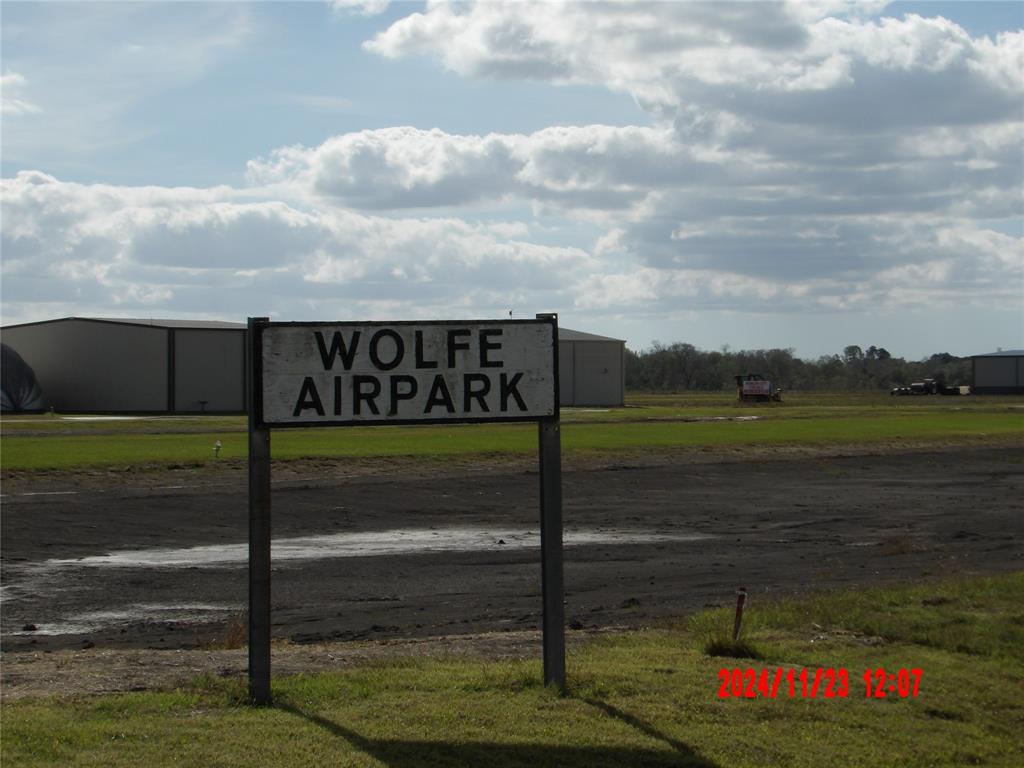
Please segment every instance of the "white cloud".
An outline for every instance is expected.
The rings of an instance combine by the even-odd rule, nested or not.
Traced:
[[[492,197],[500,197],[504,191],[500,187],[514,170],[508,144],[500,137],[450,136],[438,130],[425,131],[407,127],[366,131],[335,137],[310,150],[298,146],[276,150],[269,159],[250,161],[247,174],[254,183],[295,183],[311,194],[335,198],[365,207],[407,207],[453,205],[472,201],[485,193]]]
[[[24,98],[22,94],[26,87],[26,80],[21,74],[14,72],[9,72],[0,76],[0,114],[11,116],[16,116],[41,112],[41,108],[36,104]]]
[[[192,189],[131,188],[66,183],[34,171],[2,181],[4,322],[48,316],[56,303],[77,301],[78,313],[105,314],[111,306],[130,314],[132,309],[190,315],[242,316],[262,312],[291,317],[358,317],[388,301],[412,311],[449,315],[449,308],[462,306],[490,316],[515,303],[544,307],[567,303],[564,294],[595,265],[589,254],[577,248],[532,242],[523,228],[468,222],[457,218],[401,219],[368,216],[337,208],[301,210],[285,202],[250,201],[251,193],[228,188]]]
[[[521,77],[599,85],[633,94],[659,124],[673,123],[679,139],[671,149],[675,156],[704,160],[733,175],[775,167],[791,170],[777,177],[783,185],[801,177],[794,171],[828,172],[838,165],[869,170],[883,163],[906,163],[944,132],[956,135],[975,171],[988,162],[1002,163],[1003,175],[1019,175],[1024,87],[1024,32],[1006,32],[995,38],[973,38],[956,24],[942,18],[868,19],[878,3],[768,4],[637,3],[533,4],[491,2],[462,5],[431,3],[424,12],[402,18],[365,45],[383,56],[431,55],[458,74],[480,77]],[[1009,151],[993,158],[994,148],[976,144],[979,137],[1001,133]]]
[[[282,94],[282,100],[291,104],[295,104],[315,112],[344,114],[353,112],[357,105],[350,99],[336,96],[299,93]]]
[[[566,204],[594,207],[622,206],[637,198],[647,187],[679,182],[702,172],[703,164],[676,141],[670,128],[591,126],[550,128],[531,134],[450,135],[437,129],[427,131],[409,127],[370,130],[333,137],[316,148],[286,147],[248,163],[248,179],[255,185],[280,185],[298,194],[336,200],[342,204],[366,208],[431,208],[469,204],[511,196],[556,200]]]
[[[272,314],[291,317],[365,317],[491,314],[509,307],[664,317],[685,310],[780,313],[861,312],[967,305],[1015,310],[1024,291],[1024,243],[1019,235],[1024,183],[1024,35],[1015,32],[980,39],[942,18],[878,18],[879,3],[489,3],[433,4],[392,24],[365,47],[385,57],[431,56],[460,76],[596,85],[631,94],[649,113],[647,126],[565,125],[524,133],[459,134],[409,125],[336,134],[316,146],[283,146],[247,163],[247,187],[182,188],[82,186],[30,172],[4,182],[4,312],[46,316],[58,300],[102,306],[166,308],[174,314]],[[349,106],[328,96],[299,97],[330,110]]]
[[[398,308],[396,316],[449,316],[455,310],[490,315],[503,313],[506,307],[569,308],[583,312],[672,312],[679,308],[770,312],[866,310],[946,301],[1009,308],[1017,306],[1024,283],[1024,241],[965,220],[954,221],[925,215],[830,218],[827,226],[816,216],[706,218],[698,225],[678,225],[679,215],[664,215],[676,201],[668,194],[602,237],[591,251],[539,242],[525,222],[477,223],[450,216],[397,218],[367,215],[344,208],[260,200],[258,190],[134,188],[64,183],[40,173],[24,172],[2,183],[4,309],[7,322],[50,315],[57,301],[75,302],[78,313],[134,312],[231,316],[267,313],[285,317],[380,317],[384,307]]]
[[[347,14],[352,13],[367,16],[377,15],[386,11],[390,3],[389,0],[329,0],[329,4],[336,13]]]
[[[936,222],[923,222],[894,224],[888,242],[869,258],[846,262],[841,269],[773,270],[769,261],[774,254],[748,251],[749,258],[766,262],[746,269],[718,260],[707,266],[672,263],[657,266],[643,265],[626,272],[592,275],[580,286],[574,306],[583,311],[637,311],[656,315],[669,313],[678,308],[754,312],[886,311],[920,309],[936,312],[967,306],[1019,311],[1024,281],[1024,240],[963,223],[939,229]],[[818,251],[828,251],[827,245],[818,243]]]
[[[556,202],[606,226],[593,249],[610,267],[587,280],[576,303],[581,307],[708,306],[732,308],[889,306],[927,296],[1014,307],[1023,289],[1022,243],[987,227],[1021,221],[1024,178],[1024,34],[1015,31],[978,39],[942,17],[876,18],[885,3],[744,4],[652,3],[527,4],[490,2],[466,4],[435,3],[398,21],[365,45],[385,57],[431,56],[460,76],[546,80],[555,84],[586,83],[629,93],[652,114],[656,127],[612,130],[600,141],[591,127],[555,129],[517,138],[513,157],[523,162],[513,181],[502,177],[494,187],[544,203],[546,214]],[[632,264],[624,271],[612,267],[616,259]]]
[[[935,73],[961,68],[998,87],[1021,93],[1021,33],[1004,33],[995,40],[971,38],[961,27],[940,17],[927,19],[912,14],[902,19],[867,20],[858,12],[845,19],[829,14],[837,4],[715,3],[525,3],[491,2],[468,4],[430,3],[425,11],[402,18],[365,45],[368,50],[392,58],[414,55],[434,55],[450,70],[466,76],[521,77],[596,84],[629,92],[650,106],[681,107],[700,92],[699,85],[734,85],[749,91],[814,91],[848,85],[859,79],[853,69],[866,66],[864,87],[871,88],[870,70],[896,70]],[[857,6],[844,4],[840,8],[857,11]]]

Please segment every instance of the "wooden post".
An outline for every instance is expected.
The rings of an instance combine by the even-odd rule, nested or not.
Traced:
[[[734,621],[733,636],[733,643],[738,642],[741,630],[743,611],[747,594],[745,586],[737,589],[737,601]]]
[[[249,353],[250,357],[248,403],[249,447],[249,623],[248,665],[250,697],[254,704],[267,705],[271,703],[270,641],[271,635],[270,601],[271,595],[271,486],[270,430],[259,426],[259,416],[256,412],[257,389],[261,384],[260,368],[261,356],[255,331],[259,324],[267,322],[267,318],[248,318]]]

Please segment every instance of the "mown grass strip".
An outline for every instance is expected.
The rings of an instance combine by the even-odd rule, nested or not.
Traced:
[[[617,408],[596,407],[562,408],[562,423],[625,422],[659,420],[684,420],[754,416],[762,420],[812,418],[963,413],[980,413],[1024,416],[1024,400],[1019,396],[952,397],[891,397],[883,392],[845,393],[794,393],[781,403],[742,404],[737,402],[734,394],[722,392],[714,393],[689,392],[678,394],[627,394],[627,407]],[[246,416],[168,416],[110,417],[5,414],[0,421],[0,430],[9,436],[53,434],[72,435],[138,433],[206,433],[246,431]]]
[[[581,423],[563,425],[563,447],[569,451],[607,451],[682,447],[796,444],[839,444],[946,439],[982,439],[990,437],[1024,436],[1024,414],[951,413],[889,414],[856,418],[817,418],[761,421]],[[485,425],[277,430],[272,437],[272,450],[274,459],[449,456],[494,453],[528,454],[536,451],[536,429],[530,425]],[[0,441],[3,468],[11,470],[54,469],[135,464],[204,464],[214,460],[213,439],[222,440],[221,458],[245,458],[247,449],[246,435],[233,432],[218,436],[203,434],[175,434],[4,436]]]
[[[732,625],[729,611],[710,611],[676,627],[604,637],[578,648],[569,657],[570,694],[564,698],[540,686],[540,664],[534,661],[486,662],[470,659],[379,661],[337,673],[275,679],[273,708],[254,709],[244,705],[245,680],[206,677],[181,690],[66,700],[58,698],[8,703],[4,707],[3,764],[25,766],[248,765],[455,766],[562,766],[586,768],[645,766],[1018,766],[1024,763],[1024,746],[1018,737],[1024,711],[1024,613],[1013,597],[1024,593],[1024,573],[991,578],[963,579],[935,584],[823,594],[803,599],[766,602],[755,592],[747,607],[749,642],[761,648],[765,660],[714,658],[702,652],[705,634]],[[775,698],[718,698],[722,668],[846,668],[851,679],[846,697],[790,698],[784,686]],[[863,670],[922,668],[918,697],[865,697]]]

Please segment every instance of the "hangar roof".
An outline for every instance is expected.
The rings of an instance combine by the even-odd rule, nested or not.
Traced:
[[[610,341],[614,342],[625,343],[625,340],[578,331],[563,327],[558,328],[559,341],[599,341],[606,342]]]
[[[1024,357],[1024,350],[1002,350],[997,352],[975,355],[970,356],[972,357]]]
[[[247,325],[243,323],[224,321],[161,319],[94,318],[99,321],[112,322],[170,328],[224,329],[246,329]]]
[[[218,329],[245,330],[247,325],[242,323],[223,321],[189,320],[138,318],[102,318],[69,317],[5,326],[3,328],[13,328],[47,324],[75,320],[89,322],[95,322],[128,325],[137,325],[164,328],[187,329]]]
[[[5,326],[9,328],[48,324],[73,320],[119,324],[181,329],[218,329],[245,330],[248,326],[244,323],[224,321],[139,318],[102,318],[69,317]],[[574,330],[560,326],[559,331],[559,339],[563,341],[577,341],[584,342],[588,341],[625,343],[624,340]]]

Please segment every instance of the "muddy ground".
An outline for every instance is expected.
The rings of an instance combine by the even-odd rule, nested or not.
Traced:
[[[566,619],[574,637],[613,627],[643,626],[732,600],[737,586],[749,588],[751,610],[764,595],[1024,568],[1024,463],[1020,444],[860,455],[677,455],[568,463],[564,476]],[[334,660],[368,654],[362,641],[383,641],[405,654],[461,648],[480,637],[479,647],[522,651],[533,643],[540,620],[538,476],[528,461],[445,468],[420,465],[401,472],[346,472],[343,465],[317,465],[315,477],[290,468],[273,489],[273,623],[282,659]],[[5,484],[2,523],[2,633],[4,696],[64,685],[90,663],[125,672],[84,689],[124,689],[167,678],[154,671],[244,671],[244,652],[214,650],[244,637],[247,519],[245,475],[228,470],[215,480],[176,475],[168,485],[141,485],[18,478]]]

